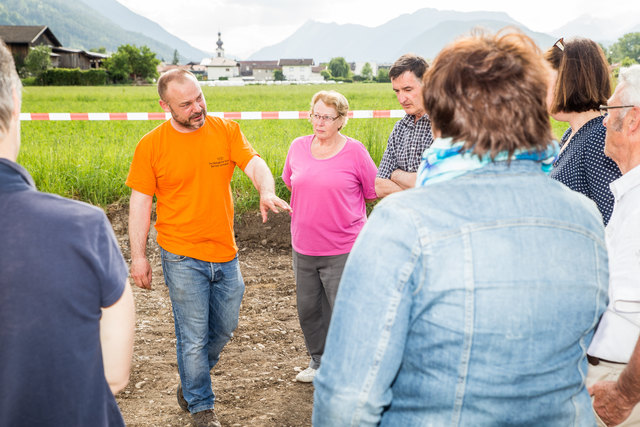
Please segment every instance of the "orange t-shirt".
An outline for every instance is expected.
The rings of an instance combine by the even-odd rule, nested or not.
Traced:
[[[157,127],[142,138],[136,148],[126,183],[131,188],[147,195],[155,194],[157,199],[156,210],[157,216],[156,227],[158,244],[167,251],[209,262],[227,262],[234,258],[237,252],[233,230],[233,217],[234,213],[230,182],[236,165],[243,170],[256,153],[244,136],[236,122],[207,115],[204,126],[193,132],[182,133],[175,130],[169,120]]]

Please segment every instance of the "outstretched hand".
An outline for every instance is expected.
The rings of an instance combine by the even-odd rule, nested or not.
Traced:
[[[271,211],[275,213],[279,213],[281,211],[287,211],[292,214],[292,209],[289,204],[272,193],[265,195],[260,197],[260,210],[262,217],[263,223],[267,222],[268,216],[268,212]]]

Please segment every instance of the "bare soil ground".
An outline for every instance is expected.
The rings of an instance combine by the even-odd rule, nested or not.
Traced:
[[[270,215],[268,223],[262,224],[259,214],[249,212],[236,221],[236,236],[239,248],[239,257],[246,288],[240,312],[239,325],[231,341],[222,352],[220,361],[212,373],[213,388],[216,395],[216,412],[223,426],[307,426],[311,424],[313,385],[294,382],[297,371],[307,367],[308,358],[298,320],[295,301],[295,287],[291,263],[290,233],[289,229],[290,219],[288,214]],[[175,338],[172,312],[168,291],[163,281],[159,249],[155,241],[155,231],[152,226],[147,253],[153,269],[152,291],[144,290],[134,287],[137,317],[133,363],[129,386],[116,397],[127,425],[132,427],[151,426],[192,426],[191,416],[179,408],[175,393],[179,381],[175,351]],[[108,214],[126,260],[130,262],[127,232],[127,208],[118,205],[108,208]]]

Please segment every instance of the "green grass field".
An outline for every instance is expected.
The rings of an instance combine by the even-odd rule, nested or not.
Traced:
[[[22,145],[18,160],[32,175],[39,189],[88,202],[102,207],[118,201],[127,202],[130,191],[124,184],[136,144],[143,135],[158,125],[160,121],[24,121],[22,125]],[[390,84],[346,84],[342,85],[214,87],[203,88],[209,112],[308,110],[311,96],[319,90],[334,89],[344,94],[349,101],[351,110],[383,110],[400,109]],[[28,113],[69,112],[160,112],[155,87],[32,87],[24,87],[22,111]],[[270,167],[276,179],[278,196],[288,199],[288,192],[279,178],[289,145],[296,137],[312,133],[311,125],[305,120],[240,120],[240,125],[246,136]],[[397,119],[351,119],[343,131],[344,135],[363,141],[377,165],[380,161],[389,135]],[[258,200],[257,194],[248,178],[237,169],[232,183],[238,213],[256,208]],[[559,138],[566,127],[564,123],[554,123],[554,132]]]

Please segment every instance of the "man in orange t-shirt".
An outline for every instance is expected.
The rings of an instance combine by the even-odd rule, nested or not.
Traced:
[[[251,147],[235,122],[208,116],[204,96],[195,77],[187,71],[175,70],[162,75],[158,82],[159,102],[164,111],[171,113],[172,118],[145,135],[137,145],[126,183],[132,190],[130,202],[129,231],[131,250],[131,275],[138,287],[151,289],[151,269],[145,253],[154,193],[156,197],[158,243],[161,248],[164,279],[169,289],[175,322],[177,359],[181,383],[177,392],[179,405],[191,413],[197,426],[220,426],[213,409],[215,397],[211,388],[210,372],[237,325],[244,285],[239,267],[233,229],[233,205],[230,183],[236,165],[250,178],[260,195],[260,208],[264,222],[269,211],[291,210],[289,205],[275,195],[273,176],[267,165]]]

